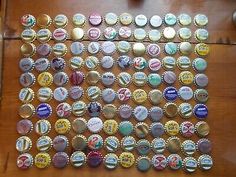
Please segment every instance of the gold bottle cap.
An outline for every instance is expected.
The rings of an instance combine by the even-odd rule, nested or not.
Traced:
[[[87,147],[87,140],[85,136],[81,135],[77,135],[73,137],[71,142],[72,144],[73,149],[76,150],[82,151],[83,150]]]
[[[163,96],[162,98],[162,92],[161,91],[157,89],[154,89],[150,91],[148,95],[150,102],[154,105],[155,105],[159,104],[162,100]]]
[[[34,44],[30,43],[25,43],[21,46],[20,50],[23,56],[26,57],[30,57],[34,55],[36,51],[36,48]]]
[[[132,48],[133,50],[134,55],[137,56],[141,56],[145,54],[146,48],[144,44],[142,43],[134,43]]]
[[[210,51],[210,48],[208,44],[202,43],[198,43],[195,47],[195,51],[197,54],[198,55],[202,57],[204,57],[208,55]]]
[[[47,28],[51,25],[52,21],[51,17],[49,15],[45,14],[42,14],[38,16],[37,19],[37,25],[41,28]]]
[[[86,80],[89,85],[96,85],[99,81],[101,77],[98,71],[89,71],[86,76]]]
[[[172,153],[178,153],[181,149],[181,142],[179,138],[177,137],[171,137],[167,139],[167,142],[166,146],[169,152]]]
[[[140,122],[136,124],[135,128],[135,132],[136,136],[140,138],[144,138],[148,135],[149,131],[149,127],[148,124],[147,124],[143,122]]]
[[[179,132],[179,124],[175,121],[171,120],[171,121],[166,122],[164,127],[167,134],[171,136],[174,136],[178,134]]]
[[[107,104],[103,106],[102,112],[103,116],[107,119],[111,119],[115,118],[117,111],[117,109],[115,105],[111,104]]]
[[[35,113],[35,107],[31,104],[25,104],[21,106],[20,105],[19,112],[20,117],[24,118],[25,119],[31,118]]]
[[[59,134],[65,134],[69,132],[71,128],[71,125],[69,120],[67,119],[58,119],[55,123],[55,127],[54,125],[55,131]]]
[[[130,152],[122,152],[119,157],[120,165],[125,168],[129,168],[134,164],[135,160],[135,159],[134,155]]]
[[[178,108],[176,104],[171,102],[169,102],[165,104],[164,107],[164,113],[167,117],[172,118],[176,116],[178,112]]]
[[[36,167],[41,169],[45,168],[49,166],[51,162],[51,159],[49,154],[44,152],[39,152],[41,153],[36,154],[34,161],[34,163]]]
[[[193,83],[194,79],[194,75],[189,71],[182,71],[179,75],[179,81],[184,85],[191,85]]]
[[[73,120],[72,125],[73,130],[78,134],[80,134],[84,132],[87,128],[87,121],[83,118],[77,118]]]
[[[210,132],[210,128],[207,122],[203,121],[198,122],[195,126],[196,134],[197,132],[198,136],[202,137],[206,137],[209,133]]]
[[[103,131],[108,135],[114,135],[118,130],[118,124],[115,120],[109,119],[111,120],[106,120],[103,125]]]
[[[141,89],[137,89],[133,91],[132,97],[135,103],[140,104],[144,103],[147,99],[147,94],[145,90]]]

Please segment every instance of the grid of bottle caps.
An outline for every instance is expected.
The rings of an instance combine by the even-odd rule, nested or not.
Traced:
[[[134,166],[141,171],[146,171],[152,168],[156,170],[163,170],[167,168],[175,170],[182,169],[188,172],[193,172],[198,169],[205,170],[211,169],[213,161],[210,155],[211,149],[211,142],[207,137],[209,133],[209,126],[206,120],[208,113],[206,103],[208,99],[208,93],[206,89],[208,82],[208,78],[205,72],[207,68],[207,59],[209,52],[209,46],[205,43],[209,35],[207,30],[208,18],[203,14],[198,14],[193,17],[184,13],[177,16],[171,13],[165,14],[162,18],[156,14],[149,18],[142,14],[134,16],[128,13],[123,13],[118,16],[114,13],[108,13],[103,16],[98,13],[93,13],[86,17],[80,13],[73,15],[71,23],[64,14],[56,15],[53,20],[49,15],[41,14],[36,18],[28,13],[21,18],[22,30],[21,36],[22,42],[20,49],[22,56],[19,60],[19,67],[22,72],[19,78],[19,82],[22,88],[19,92],[19,114],[20,118],[17,124],[17,131],[20,136],[16,141],[16,150],[20,152],[17,161],[17,166],[21,169],[28,169],[33,165],[38,168],[45,168],[51,165],[57,168],[63,168],[70,164],[79,170],[83,166],[97,167],[102,165],[108,169],[114,169],[119,166],[125,168],[130,168]],[[74,27],[68,29],[68,24]],[[190,43],[194,39],[194,44]]]

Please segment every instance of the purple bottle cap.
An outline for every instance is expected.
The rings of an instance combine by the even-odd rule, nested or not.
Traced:
[[[212,148],[212,144],[211,144],[210,140],[203,138],[204,139],[200,139],[197,143],[197,148],[200,152],[204,154],[209,154],[207,153],[211,152]]]
[[[84,73],[79,71],[73,71],[75,72],[71,73],[70,77],[70,81],[72,85],[78,85],[82,84],[82,83],[84,79]]]
[[[51,46],[49,44],[45,43],[46,44],[41,44],[38,46],[37,46],[36,50],[37,54],[43,57],[45,57],[49,56],[52,50]]]
[[[68,164],[69,160],[69,156],[64,152],[56,152],[58,153],[54,154],[52,161],[52,162],[54,166],[54,167],[59,168],[63,168]]]
[[[147,47],[147,53],[152,57],[157,57],[159,55],[161,50],[160,49],[159,45],[155,44],[149,44]]]
[[[155,107],[151,107],[149,111],[149,115],[152,121],[160,121],[163,116],[163,109],[157,106],[153,106]]]
[[[193,112],[195,116],[199,119],[203,119],[207,117],[208,115],[208,109],[206,105],[202,104],[196,104],[193,109]]]
[[[68,141],[67,137],[63,136],[64,135],[60,135],[56,136],[53,140],[53,144],[52,142],[53,145],[53,147],[57,152],[61,152],[65,150],[68,145]]]
[[[66,64],[64,59],[62,58],[53,58],[51,61],[51,68],[56,71],[60,71],[64,69],[65,68],[65,64]]]
[[[172,71],[165,71],[162,76],[163,81],[167,84],[171,85],[175,83],[174,82],[176,81],[176,74]]]
[[[99,13],[93,12],[95,13],[90,14],[89,18],[89,22],[91,25],[96,26],[100,25],[102,22],[102,17]]]
[[[101,152],[97,151],[92,151],[88,153],[87,157],[87,161],[88,165],[92,167],[96,167],[100,165],[101,164],[103,160]]]
[[[98,117],[100,114],[102,107],[101,109],[101,104],[97,102],[90,102],[88,105],[87,110],[88,108],[88,114],[92,117]]]
[[[30,120],[24,119],[22,120],[20,120],[17,124],[17,132],[22,135],[25,135],[31,132],[33,128],[33,124]]]
[[[87,35],[90,40],[95,41],[93,40],[98,40],[100,38],[101,32],[99,28],[93,28],[95,27],[91,28],[87,31]]]
[[[207,86],[208,84],[208,77],[204,74],[200,73],[202,74],[197,74],[194,79],[194,82],[198,87],[203,88]]]
[[[72,86],[69,90],[69,94],[70,98],[75,99],[73,100],[77,100],[82,97],[83,93],[84,92],[82,87],[78,86]]]
[[[163,135],[165,131],[164,128],[163,124],[159,122],[154,122],[156,123],[152,123],[150,127],[150,130],[153,137],[159,137]]]
[[[36,113],[39,118],[42,119],[48,118],[52,113],[52,109],[50,105],[46,103],[41,103],[41,105],[40,103],[36,109]]]
[[[174,87],[166,87],[168,88],[164,89],[163,94],[164,98],[168,101],[175,101],[178,97],[178,93],[176,88]]]
[[[131,117],[132,113],[132,111],[133,111],[131,106],[127,105],[121,105],[119,108],[119,114],[121,118],[125,119],[129,119]]]

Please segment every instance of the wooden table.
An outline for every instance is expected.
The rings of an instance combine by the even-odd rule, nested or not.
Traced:
[[[5,14],[4,20],[3,41],[4,46],[2,70],[2,95],[0,111],[1,118],[0,127],[0,140],[1,144],[0,151],[0,176],[8,177],[19,176],[29,177],[48,176],[84,176],[89,177],[100,176],[104,177],[127,176],[146,176],[150,177],[156,175],[163,177],[184,177],[189,175],[181,170],[177,171],[172,171],[168,169],[162,172],[151,170],[144,174],[136,170],[136,168],[127,169],[119,168],[114,171],[105,170],[103,166],[96,169],[85,167],[81,169],[76,169],[70,166],[62,170],[56,169],[53,167],[43,170],[38,169],[35,167],[26,171],[19,170],[16,166],[16,159],[18,154],[15,148],[15,141],[19,135],[16,132],[16,122],[20,119],[17,113],[20,103],[18,100],[18,93],[21,87],[17,81],[21,72],[18,68],[18,62],[21,57],[19,50],[21,44],[20,35],[22,28],[19,22],[19,18],[23,15],[28,13],[33,14],[36,18],[40,13],[45,13],[53,17],[57,14],[62,13],[66,14],[70,20],[74,14],[79,12],[87,16],[92,12],[96,10],[102,14],[109,12],[113,12],[117,14],[124,12],[128,12],[135,16],[136,15],[142,13],[149,17],[154,14],[163,15],[169,12],[176,14],[183,12],[187,13],[193,16],[199,13],[205,13],[209,18],[209,22],[208,29],[210,33],[210,39],[208,42],[211,48],[211,54],[207,59],[209,66],[206,73],[210,81],[208,88],[210,99],[207,104],[210,111],[208,119],[211,128],[211,132],[209,138],[213,143],[213,150],[211,154],[214,159],[214,168],[208,172],[203,172],[199,170],[190,176],[203,177],[204,176],[225,177],[233,177],[236,169],[236,140],[235,136],[236,130],[236,121],[235,117],[236,113],[236,83],[234,78],[236,69],[236,28],[232,22],[232,14],[236,7],[236,0],[230,0],[158,0],[160,1],[152,0],[99,0],[90,3],[86,0],[72,0],[68,1],[58,0],[51,0],[50,2],[43,0],[37,2],[26,0],[9,0],[3,3],[3,7]],[[32,138],[35,144],[36,136],[33,134]],[[66,29],[72,29],[71,22]],[[36,149],[34,146],[32,153],[36,154]],[[196,42],[193,38],[190,42],[194,43]],[[35,123],[36,118],[32,119]],[[71,57],[68,53],[67,57]],[[161,40],[160,45],[163,45]],[[89,26],[85,26],[85,29]]]

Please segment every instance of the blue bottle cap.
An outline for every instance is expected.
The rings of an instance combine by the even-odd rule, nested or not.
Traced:
[[[178,97],[178,93],[176,88],[174,87],[166,87],[166,89],[164,89],[163,93],[163,97],[168,101],[175,101]]]
[[[195,116],[199,119],[205,119],[208,115],[208,109],[206,105],[204,104],[196,104],[194,107],[193,112]]]
[[[52,113],[52,109],[50,105],[46,103],[41,103],[41,105],[40,103],[36,109],[37,116],[42,119],[48,118]]]

